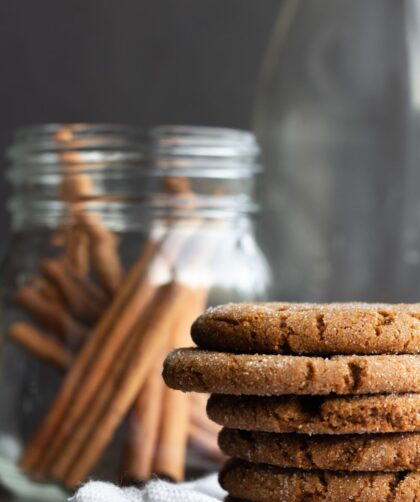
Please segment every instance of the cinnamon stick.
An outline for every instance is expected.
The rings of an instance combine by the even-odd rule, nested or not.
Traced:
[[[184,474],[185,459],[188,434],[189,406],[189,400],[187,395],[166,387],[164,391],[163,404],[158,442],[153,467],[153,472],[175,481],[183,480]],[[184,287],[185,298],[182,310],[180,310],[172,328],[172,348],[183,346],[189,338],[190,327],[195,319],[204,308],[206,299],[206,291],[202,289],[188,289]]]
[[[30,285],[25,285],[17,292],[16,299],[17,303],[28,311],[43,325],[48,329],[65,339],[74,342],[80,342],[87,334],[87,329],[71,317],[63,306],[58,303],[52,303],[36,292]]]
[[[134,294],[149,262],[159,245],[153,241],[148,241],[141,256],[134,264],[110,306],[98,322],[76,359],[72,368],[65,379],[55,399],[32,439],[27,446],[20,461],[20,465],[24,471],[31,471],[39,465],[49,450],[49,445],[54,439],[61,426],[67,424],[68,419],[72,419],[71,428],[76,420],[80,418],[80,412],[96,392],[113,361],[116,353],[125,342],[127,333],[134,323],[134,318],[149,299],[148,291],[143,287],[143,296]],[[75,401],[81,396],[80,409],[75,409]],[[79,391],[83,387],[83,394]]]
[[[161,375],[164,356],[161,354],[148,376],[134,404],[129,416],[126,432],[126,437],[123,450],[121,472],[121,478],[129,482],[142,482],[148,480],[152,474],[152,464],[157,442],[161,411],[164,386],[164,383]]]
[[[180,177],[164,177],[162,180],[162,184],[165,190],[170,193],[175,194],[193,195],[193,192],[191,190],[190,182],[189,178],[184,176]]]
[[[107,229],[100,218],[90,213],[86,213],[84,202],[94,199],[94,187],[90,176],[83,173],[78,173],[64,178],[60,187],[59,197],[69,203],[69,209],[76,221],[73,226],[66,250],[69,259],[79,268],[86,273],[86,266],[89,260],[101,285],[108,294],[114,294],[121,282],[124,272],[118,252],[119,240],[114,233]],[[73,164],[77,165],[80,161],[80,154],[76,152],[62,152],[61,157],[62,162],[69,164],[71,169]]]
[[[53,246],[64,246],[66,255],[71,263],[77,268],[80,268],[80,272],[85,275],[87,272],[88,264],[86,260],[88,259],[88,244],[85,233],[82,227],[73,222],[69,229],[69,222],[65,220],[58,228],[51,237],[50,241]],[[78,210],[78,204],[82,199],[93,195],[93,186],[91,178],[87,174],[79,173],[75,175],[65,175],[60,184],[57,196],[59,200],[66,202],[68,206],[68,211],[64,219],[72,218]],[[78,152],[69,152],[70,158],[65,156],[65,152],[60,153],[60,161],[64,164],[68,164],[71,159],[69,170],[75,169],[72,163],[78,160],[80,156]]]
[[[85,437],[79,439],[81,449],[73,458],[66,454],[66,447],[61,452],[60,458],[65,459],[68,466],[64,480],[57,472],[54,465],[53,474],[67,486],[72,487],[85,478],[107,445],[121,421],[134,401],[152,366],[154,361],[168,338],[173,320],[184,304],[186,289],[174,282],[160,288],[144,315],[139,319],[135,330],[138,334],[138,342],[128,364],[124,369],[117,392],[114,385],[110,390],[109,401],[105,409],[101,409],[98,415],[98,421]],[[73,435],[71,442],[75,439]]]
[[[39,358],[53,365],[62,370],[66,370],[70,367],[72,359],[72,355],[70,351],[66,350],[61,343],[37,329],[33,326],[29,324],[21,322],[16,322],[9,327],[9,336],[12,340],[21,345],[27,350]]]
[[[93,301],[105,307],[109,305],[110,299],[108,295],[91,280],[87,277],[82,276],[64,257],[63,261],[64,267],[74,282],[78,284],[78,287],[84,290],[87,295],[91,297]]]
[[[65,244],[65,258],[80,277],[86,277],[89,270],[89,238],[84,228],[80,225],[75,223],[69,231],[67,237]]]
[[[153,472],[162,477],[178,482],[184,478],[184,471],[188,433],[188,427],[189,403],[186,395],[168,388],[164,388],[163,406],[161,418],[161,424],[155,458],[153,465]]]
[[[58,198],[69,203],[76,203],[84,199],[92,197],[94,193],[94,189],[91,177],[84,173],[75,173],[66,175],[61,182],[59,189]],[[80,156],[78,152],[64,152],[60,154],[60,159],[63,164],[75,163],[75,164],[79,163]]]
[[[83,224],[89,239],[89,250],[90,262],[97,278],[99,283],[108,294],[114,295],[118,289],[124,277],[124,271],[118,251],[119,241],[118,237],[112,232],[107,229],[104,225],[100,223],[99,219],[92,214],[79,214],[79,221]]]
[[[106,305],[105,302],[98,301],[98,295],[95,297],[89,293],[89,291],[80,280],[79,282],[64,261],[60,260],[44,260],[41,264],[41,270],[50,281],[54,282],[64,298],[71,313],[80,320],[89,323],[97,320],[103,312]]]
[[[46,299],[54,303],[58,303],[63,306],[65,305],[65,301],[61,293],[50,281],[43,277],[35,277],[30,280],[28,285],[34,289],[38,293]]]

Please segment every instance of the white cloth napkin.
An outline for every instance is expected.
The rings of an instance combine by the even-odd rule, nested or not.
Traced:
[[[126,488],[121,488],[110,483],[95,481],[90,481],[80,488],[74,496],[69,499],[69,502],[219,502],[223,500],[226,494],[217,481],[217,475],[213,474],[192,482],[177,484],[166,482],[158,479],[148,482],[144,488],[140,489],[132,487]]]

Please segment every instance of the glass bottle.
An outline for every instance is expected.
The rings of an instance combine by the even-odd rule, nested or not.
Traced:
[[[320,301],[369,300],[374,301],[417,301],[420,272],[420,237],[418,188],[420,180],[419,104],[420,2],[416,0],[352,0],[319,0],[312,2],[284,0],[262,68],[255,118],[255,124],[266,168],[261,190],[267,209],[262,220],[263,238],[272,261],[277,297],[289,300]]]
[[[12,165],[7,174],[14,190],[10,205],[14,236],[1,271],[1,320],[4,337],[1,354],[0,461],[0,482],[6,490],[25,499],[66,500],[66,490],[70,490],[90,476],[115,482],[138,483],[155,473],[177,480],[192,475],[214,468],[219,459],[216,444],[216,429],[205,416],[205,401],[198,395],[189,396],[165,388],[160,374],[164,355],[177,346],[190,345],[189,326],[205,307],[230,300],[264,299],[270,278],[267,263],[254,238],[252,215],[256,208],[253,198],[254,177],[260,170],[257,160],[258,148],[253,135],[244,131],[199,127],[165,126],[144,130],[129,126],[72,124],[32,127],[19,130],[8,153]]]

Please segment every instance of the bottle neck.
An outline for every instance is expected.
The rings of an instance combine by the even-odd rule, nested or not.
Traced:
[[[258,148],[252,133],[225,129],[172,126],[141,130],[127,126],[87,125],[76,124],[63,126],[40,126],[18,131],[14,143],[7,153],[12,163],[7,176],[13,187],[13,196],[9,204],[14,228],[19,229],[30,225],[54,227],[82,212],[100,215],[104,223],[114,229],[134,229],[151,221],[188,220],[193,218],[236,220],[245,218],[256,210],[254,199],[254,177],[261,170],[257,162]]]

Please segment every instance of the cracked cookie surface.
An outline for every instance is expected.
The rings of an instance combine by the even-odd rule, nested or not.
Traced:
[[[194,322],[191,332],[194,342],[201,348],[211,350],[244,353],[303,354],[397,354],[401,353],[414,354],[420,352],[420,304],[391,304],[343,303],[321,304],[280,303],[232,303],[209,309]]]
[[[277,395],[296,394],[307,395],[397,393],[420,392],[420,355],[408,355],[334,356],[329,358],[296,356],[234,354],[189,348],[175,350],[165,359],[163,375],[167,385],[177,390],[236,395]]]
[[[349,500],[353,502],[417,502],[420,498],[420,473],[416,472],[392,473],[352,473],[341,471],[311,471],[289,470],[263,464],[253,464],[240,460],[234,459],[228,461],[223,468],[219,476],[220,484],[232,496],[241,499],[248,499],[258,502],[305,502],[309,501],[343,502]]]
[[[336,436],[326,435],[281,434],[238,430],[224,428],[219,435],[219,446],[226,455],[255,463],[264,463],[285,468],[337,470],[356,471],[376,471],[393,472],[411,470],[420,470],[420,433],[353,435]]]
[[[373,433],[408,432],[420,432],[420,394],[386,395],[339,397],[297,396],[267,397],[222,395],[214,394],[210,398],[207,405],[207,412],[210,419],[225,427],[246,430],[284,433],[291,432],[306,434],[350,434]]]

